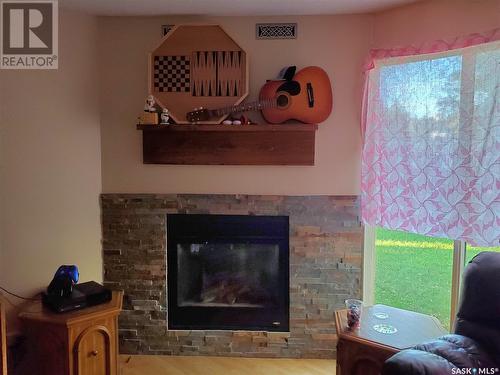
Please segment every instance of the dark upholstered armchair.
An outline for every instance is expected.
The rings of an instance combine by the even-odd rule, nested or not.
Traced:
[[[461,373],[457,369],[468,368],[477,369],[475,373],[500,374],[497,370],[500,366],[500,253],[490,252],[482,252],[472,259],[464,271],[463,285],[460,305],[455,326],[454,333],[401,352],[393,356],[386,361],[383,370],[383,375],[431,375],[449,375],[455,373]]]

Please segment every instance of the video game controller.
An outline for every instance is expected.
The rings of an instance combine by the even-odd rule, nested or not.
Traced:
[[[77,283],[79,278],[79,273],[77,265],[61,265],[57,270],[55,274],[53,279],[49,285],[46,292],[50,295],[59,297],[64,298],[71,296],[73,290],[73,286]]]

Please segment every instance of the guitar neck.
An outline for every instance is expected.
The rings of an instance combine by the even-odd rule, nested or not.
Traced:
[[[273,99],[269,99],[242,104],[234,106],[224,107],[212,110],[209,110],[210,117],[218,117],[234,113],[252,111],[257,111],[268,108],[272,108],[277,107],[277,102],[275,98],[271,98]]]

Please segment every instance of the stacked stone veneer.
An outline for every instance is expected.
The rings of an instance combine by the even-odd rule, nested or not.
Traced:
[[[104,274],[105,285],[125,291],[124,308],[119,320],[120,353],[141,354],[205,355],[271,357],[334,358],[337,338],[333,312],[342,307],[346,298],[360,296],[363,234],[359,219],[359,208],[357,197],[333,196],[260,196],[236,195],[169,195],[105,194],[101,196],[103,240]],[[261,215],[288,215],[290,224],[290,331],[285,333],[257,332],[249,331],[169,330],[167,323],[166,270],[166,217],[168,213],[238,214]]]

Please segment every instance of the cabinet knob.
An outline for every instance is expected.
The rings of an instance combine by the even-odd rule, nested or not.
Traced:
[[[93,356],[97,356],[98,355],[98,351],[97,350],[93,350],[92,352],[91,350],[91,355]]]

